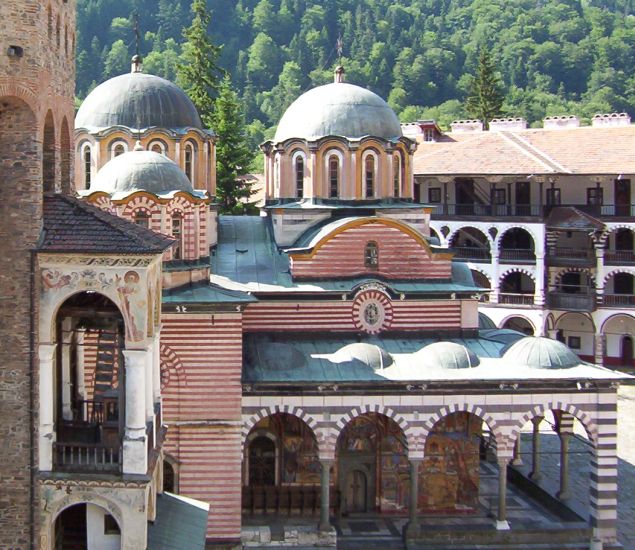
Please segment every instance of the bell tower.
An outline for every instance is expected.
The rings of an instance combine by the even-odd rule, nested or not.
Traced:
[[[0,343],[0,463],[0,547],[29,548],[37,543],[38,501],[36,479],[36,442],[37,380],[37,302],[38,284],[34,277],[35,250],[42,230],[42,206],[44,193],[70,193],[73,189],[71,178],[75,74],[75,0],[14,0],[0,3],[2,30],[0,34]]]

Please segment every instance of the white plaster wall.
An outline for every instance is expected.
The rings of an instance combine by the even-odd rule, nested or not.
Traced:
[[[104,520],[106,512],[101,508],[92,504],[86,504],[87,544],[88,550],[119,550],[121,546],[121,539],[120,535],[108,535],[104,534]]]

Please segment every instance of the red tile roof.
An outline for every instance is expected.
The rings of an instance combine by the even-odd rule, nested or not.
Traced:
[[[563,174],[635,174],[635,125],[619,127],[585,127],[562,129],[532,129],[513,131],[448,133],[444,137],[449,141],[437,142],[421,142],[415,154],[414,171],[416,175],[485,175],[544,174],[558,173]]]
[[[45,196],[43,206],[43,230],[38,250],[44,252],[87,253],[145,254],[160,254],[173,244],[174,240],[106,212],[96,207],[72,197],[57,194]]]

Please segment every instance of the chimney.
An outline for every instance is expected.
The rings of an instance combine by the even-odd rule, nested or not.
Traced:
[[[612,113],[608,114],[596,114],[592,119],[592,127],[615,127],[628,126],[631,124],[631,120],[630,116],[626,113]]]
[[[502,131],[510,131],[525,130],[527,127],[527,123],[525,119],[518,117],[514,118],[496,118],[491,120],[489,124],[489,129],[491,132]]]
[[[554,116],[546,117],[543,121],[543,129],[555,129],[574,128],[578,128],[580,125],[580,121],[578,117],[574,115],[565,115],[561,116]]]
[[[483,131],[483,125],[482,121],[478,120],[459,120],[451,122],[451,132],[479,132]]]

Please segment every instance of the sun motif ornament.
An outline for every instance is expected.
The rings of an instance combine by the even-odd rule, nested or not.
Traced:
[[[357,329],[370,334],[375,334],[389,329],[392,322],[393,314],[393,310],[391,301],[389,297],[384,291],[374,288],[361,291],[354,299],[352,310],[353,321]]]

